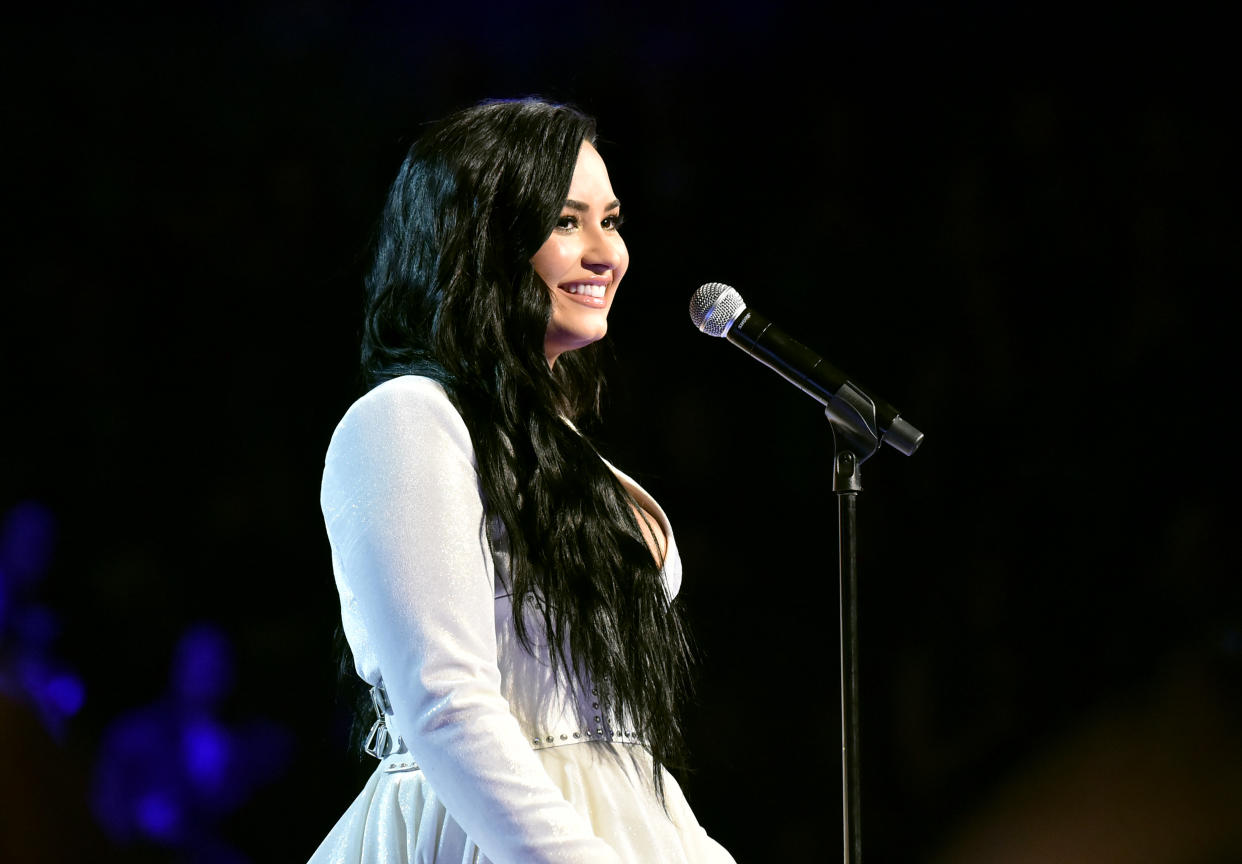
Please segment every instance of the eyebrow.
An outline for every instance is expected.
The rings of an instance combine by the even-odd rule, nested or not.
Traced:
[[[565,203],[566,208],[579,212],[587,212],[590,208],[588,204],[572,199],[567,199]],[[620,201],[615,199],[602,208],[607,211],[620,208]]]

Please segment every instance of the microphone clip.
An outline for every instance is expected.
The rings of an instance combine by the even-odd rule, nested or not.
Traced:
[[[862,491],[860,465],[877,451],[882,440],[879,434],[875,402],[861,390],[847,380],[825,404],[825,415],[829,421],[836,447],[836,454],[833,484],[834,492]]]

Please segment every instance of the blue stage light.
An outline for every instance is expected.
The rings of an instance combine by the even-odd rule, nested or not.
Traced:
[[[211,796],[224,788],[229,778],[233,747],[232,737],[222,725],[215,721],[206,718],[191,721],[184,727],[182,737],[182,755],[187,775],[191,783],[204,795]]]
[[[170,841],[178,836],[181,830],[183,819],[182,809],[174,797],[161,791],[152,791],[140,798],[136,803],[135,821],[140,831],[149,838],[166,841]]]

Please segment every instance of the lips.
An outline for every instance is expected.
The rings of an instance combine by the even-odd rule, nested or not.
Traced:
[[[593,308],[603,308],[605,304],[606,285],[589,282],[573,282],[557,285],[558,289],[577,302]]]

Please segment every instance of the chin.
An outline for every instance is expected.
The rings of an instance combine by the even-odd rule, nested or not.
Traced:
[[[589,332],[578,331],[573,333],[563,332],[555,334],[549,334],[549,338],[545,342],[545,351],[551,356],[556,356],[584,348],[599,341],[606,335],[608,327],[604,326]]]

